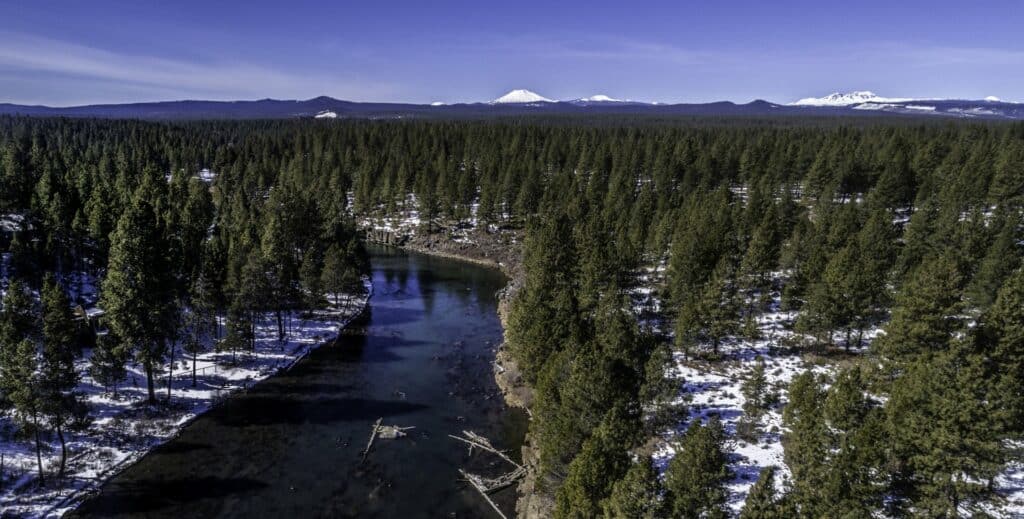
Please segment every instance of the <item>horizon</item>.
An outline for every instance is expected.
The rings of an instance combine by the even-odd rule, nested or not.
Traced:
[[[372,104],[389,104],[419,106],[447,106],[480,104],[487,105],[503,104],[498,99],[520,91],[525,91],[548,99],[544,102],[567,103],[578,101],[609,101],[619,103],[633,103],[665,106],[693,104],[711,104],[725,102],[740,105],[762,102],[784,106],[799,106],[798,101],[824,98],[837,95],[848,95],[858,93],[870,93],[883,100],[891,100],[905,102],[950,101],[980,101],[1021,105],[1021,101],[994,96],[987,96],[976,98],[957,97],[941,98],[911,97],[892,97],[881,95],[875,92],[860,90],[836,91],[801,99],[783,101],[759,98],[742,101],[727,99],[720,99],[708,101],[689,101],[685,100],[670,102],[655,100],[642,101],[631,99],[625,99],[603,93],[599,93],[571,99],[549,98],[531,88],[516,88],[492,99],[470,100],[447,103],[438,101],[425,103],[383,100],[366,101],[341,98],[323,94],[305,98],[277,98],[271,97],[224,99],[180,98],[157,99],[134,101],[89,103],[69,105],[16,103],[0,99],[0,104],[61,109],[87,106],[149,104],[200,102],[233,103],[252,103],[264,101],[291,102],[305,102],[323,98],[344,102]],[[524,104],[526,103],[508,101],[507,104]],[[827,105],[806,105],[810,106],[829,106]],[[603,97],[609,98],[597,100]]]
[[[257,1],[241,9],[190,1],[167,5],[126,5],[112,0],[72,5],[46,0],[28,5],[0,5],[0,15],[8,22],[0,35],[0,102],[58,107],[186,100],[311,99],[322,95],[351,101],[414,104],[487,102],[510,90],[525,88],[552,99],[567,100],[602,94],[615,98],[669,104],[731,101],[740,104],[760,99],[784,105],[806,97],[861,90],[920,99],[1019,99],[1024,77],[1024,44],[1016,33],[1024,18],[1024,7],[1006,0],[968,11],[953,2],[912,2],[894,6],[871,0],[854,8],[799,0],[780,8],[747,1],[697,8],[653,1],[627,8],[572,1],[552,7],[532,2],[516,3],[517,9],[499,9],[457,1],[429,7],[402,1],[388,6],[338,5],[317,1],[281,5]]]

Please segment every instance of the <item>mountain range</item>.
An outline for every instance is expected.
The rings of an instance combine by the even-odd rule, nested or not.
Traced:
[[[603,94],[563,101],[554,100],[525,89],[517,89],[489,102],[447,104],[439,103],[426,104],[355,102],[323,96],[305,100],[204,101],[192,100],[118,104],[103,104],[61,107],[0,103],[0,114],[39,116],[151,119],[155,120],[194,119],[312,118],[323,119],[352,118],[479,118],[500,116],[617,114],[623,115],[690,116],[861,116],[878,115],[924,117],[950,117],[972,119],[1003,119],[1024,120],[1024,103],[1005,102],[993,97],[977,100],[888,98],[866,91],[832,94],[819,98],[805,98],[786,105],[759,100],[741,104],[729,102],[662,104],[615,99]]]

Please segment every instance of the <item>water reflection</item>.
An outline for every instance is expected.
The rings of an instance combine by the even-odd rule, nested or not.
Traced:
[[[335,345],[320,348],[289,372],[268,380],[197,420],[180,435],[110,482],[97,497],[82,505],[78,517],[437,517],[441,516],[480,517],[494,514],[478,496],[458,482],[457,468],[466,467],[481,473],[500,471],[488,458],[470,457],[462,445],[446,437],[468,428],[487,435],[499,446],[516,452],[525,428],[525,416],[505,408],[492,378],[490,361],[501,336],[494,293],[506,282],[497,271],[448,260],[375,248],[373,258],[375,291],[371,312],[344,332]],[[372,423],[381,416],[390,424],[416,427],[406,439],[379,441],[364,462],[361,455]],[[495,497],[511,513],[515,493],[511,488]]]

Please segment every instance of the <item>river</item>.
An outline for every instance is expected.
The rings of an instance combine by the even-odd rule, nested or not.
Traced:
[[[497,292],[507,281],[499,271],[477,265],[381,247],[371,248],[374,291],[367,314],[352,324],[335,342],[320,347],[286,373],[270,378],[204,415],[185,428],[177,438],[162,445],[104,485],[101,490],[70,515],[76,517],[498,517],[480,496],[459,480],[458,467],[493,477],[509,468],[489,454],[476,452],[470,457],[464,444],[447,437],[467,429],[482,433],[516,458],[527,426],[524,412],[506,407],[493,378],[491,363],[503,332],[497,316]],[[415,427],[405,439],[378,439],[364,462],[360,459],[374,422],[381,416],[386,424]],[[493,496],[508,516],[513,515],[515,492],[511,487]]]

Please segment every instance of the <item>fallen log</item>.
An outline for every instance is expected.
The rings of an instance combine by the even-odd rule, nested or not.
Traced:
[[[460,473],[470,484],[487,502],[497,513],[502,519],[508,519],[492,499],[490,499],[480,477],[466,472],[462,469],[458,469]]]
[[[362,454],[362,461],[366,461],[365,460],[381,428],[383,418],[381,416],[375,423],[372,429],[370,437],[366,447]]]
[[[485,451],[490,452],[498,456],[518,469],[524,469],[521,465],[517,463],[510,458],[503,452],[495,448],[486,438],[471,431],[463,431],[463,436],[447,435],[452,438],[463,442],[469,444],[470,454],[472,454],[473,448],[478,448]]]

